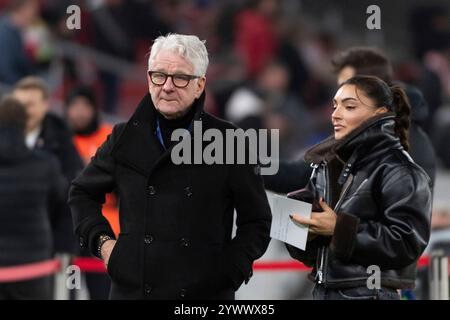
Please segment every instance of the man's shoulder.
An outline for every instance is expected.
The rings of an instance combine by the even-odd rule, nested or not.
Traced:
[[[112,127],[112,131],[111,134],[114,136],[118,136],[122,134],[122,133],[125,129],[127,125],[127,122],[121,122],[116,124]]]
[[[105,142],[106,143],[112,148],[116,147],[123,134],[126,130],[127,126],[127,122],[119,122],[121,123],[116,123],[112,128],[112,130]]]

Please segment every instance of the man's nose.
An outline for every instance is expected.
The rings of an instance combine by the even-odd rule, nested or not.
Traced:
[[[173,78],[171,77],[167,77],[166,81],[163,86],[163,89],[166,91],[170,91],[174,90],[175,87],[173,83]]]

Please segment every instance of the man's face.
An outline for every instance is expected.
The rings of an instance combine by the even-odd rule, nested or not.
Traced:
[[[156,108],[165,118],[170,119],[178,118],[187,113],[195,99],[200,97],[204,89],[206,80],[205,77],[191,80],[187,86],[183,88],[179,88],[174,85],[172,77],[168,77],[164,85],[156,85],[152,83],[149,75],[147,75],[149,90],[152,100]],[[150,67],[150,71],[156,71],[168,74],[175,74],[194,75],[194,68],[191,64],[178,54],[167,51],[161,51],[156,56]]]
[[[70,127],[75,131],[79,131],[84,129],[88,127],[94,118],[95,114],[94,107],[90,104],[89,100],[84,97],[80,96],[72,100],[70,104],[67,108],[67,120]]]
[[[354,68],[350,66],[345,66],[345,67],[341,69],[337,76],[337,81],[338,85],[340,85],[347,80],[355,76],[356,72],[355,68]]]
[[[19,10],[19,14],[20,14],[23,26],[26,27],[34,23],[39,16],[39,5],[38,1],[34,0],[30,0],[22,6]]]
[[[27,122],[26,131],[29,132],[35,129],[40,126],[49,108],[48,101],[49,100],[45,99],[43,93],[38,89],[19,89],[13,91],[13,96],[21,102],[26,108],[28,118]]]

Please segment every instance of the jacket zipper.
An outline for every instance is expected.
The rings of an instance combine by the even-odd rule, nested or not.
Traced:
[[[316,279],[318,280],[318,284],[326,283],[325,279],[324,278],[324,269],[325,260],[326,256],[327,246],[322,246],[320,252],[321,252],[320,257],[320,262],[319,267],[317,270],[317,274]],[[335,212],[339,209],[346,194],[351,185],[352,185],[353,177],[351,174],[347,179],[345,183],[345,187],[341,194],[339,199],[334,209]],[[328,189],[329,187],[327,163],[326,162],[324,163],[325,167],[325,182],[326,184],[324,193],[324,197],[328,203],[330,202],[327,196],[329,194]]]
[[[320,248],[320,253],[321,251],[320,258],[320,263],[319,267],[317,271],[317,279],[319,284],[322,284],[323,280],[323,270],[324,256],[325,246],[324,246]]]
[[[345,183],[345,187],[343,191],[342,191],[339,199],[334,209],[335,213],[339,209],[348,190],[352,184],[353,180],[353,175],[349,175]]]
[[[326,247],[327,246],[322,246],[320,249],[320,260],[319,265],[317,271],[316,278],[318,282],[318,284],[322,284],[324,281],[323,273],[324,267],[324,258]],[[326,184],[324,190],[324,198],[326,199],[327,203],[329,202],[327,197],[328,195],[328,189],[329,185],[328,180],[328,170],[327,163],[325,160],[323,164],[324,165],[325,183]]]

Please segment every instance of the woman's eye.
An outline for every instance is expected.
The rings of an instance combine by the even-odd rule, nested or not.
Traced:
[[[345,108],[348,110],[352,110],[356,108],[355,106],[346,106]]]

